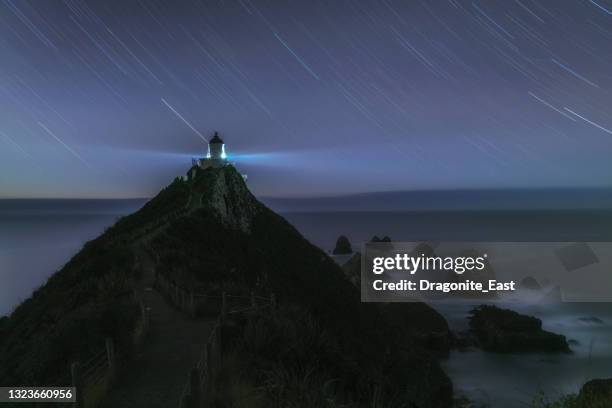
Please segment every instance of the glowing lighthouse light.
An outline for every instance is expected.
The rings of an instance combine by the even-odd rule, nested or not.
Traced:
[[[218,132],[215,132],[213,136],[209,141],[206,156],[200,159],[192,158],[192,166],[187,175],[186,179],[191,180],[195,178],[199,169],[216,168],[220,168],[231,164],[228,159],[223,140],[219,137]],[[247,174],[241,174],[246,182]]]
[[[219,136],[217,132],[215,132],[212,139],[209,141],[208,146],[206,157],[194,161],[194,164],[203,169],[211,167],[215,167],[216,168],[225,166],[229,164],[227,157],[223,140]]]

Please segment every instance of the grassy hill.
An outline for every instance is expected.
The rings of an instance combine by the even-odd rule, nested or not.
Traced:
[[[247,391],[253,393],[251,403],[258,401],[267,406],[384,406],[429,407],[451,407],[452,385],[422,340],[413,336],[415,332],[448,330],[442,317],[424,304],[408,304],[393,308],[361,303],[358,290],[348,281],[340,268],[322,251],[303,238],[300,233],[282,218],[257,201],[234,168],[230,166],[221,169],[198,170],[190,180],[177,179],[136,213],[120,220],[97,239],[92,241],[0,326],[0,382],[4,384],[47,384],[66,370],[71,360],[85,357],[98,347],[100,336],[109,336],[129,350],[127,334],[135,325],[137,309],[130,293],[140,277],[136,249],[148,252],[155,263],[156,271],[181,286],[218,294],[223,290],[233,293],[256,291],[261,294],[275,293],[281,306],[275,315],[256,315],[238,325],[226,370],[240,374],[240,386],[219,385],[218,406],[236,406],[235,399]]]

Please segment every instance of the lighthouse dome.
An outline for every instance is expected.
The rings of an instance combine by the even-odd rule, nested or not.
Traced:
[[[224,143],[222,139],[219,136],[217,132],[216,131],[213,137],[209,142],[209,144],[222,144]]]

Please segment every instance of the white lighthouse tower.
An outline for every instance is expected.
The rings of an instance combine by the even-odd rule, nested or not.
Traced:
[[[206,156],[198,159],[194,158],[192,160],[192,168],[187,172],[186,180],[192,180],[196,177],[197,173],[200,169],[216,168],[220,168],[232,164],[227,158],[224,141],[219,137],[218,132],[215,132],[208,144],[208,148]],[[245,181],[247,180],[247,174],[241,174]]]
[[[223,141],[219,136],[217,132],[215,132],[213,138],[209,142],[208,147],[208,151],[206,157],[198,160],[195,160],[194,164],[197,164],[199,168],[205,169],[211,167],[217,168],[225,166],[229,164],[225,150],[225,145]]]

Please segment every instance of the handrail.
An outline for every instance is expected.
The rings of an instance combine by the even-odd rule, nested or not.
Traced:
[[[106,338],[105,343],[105,347],[96,353],[83,363],[76,361],[72,363],[70,373],[67,382],[70,382],[72,386],[77,388],[76,397],[74,408],[81,408],[93,405],[88,399],[88,389],[105,381],[103,393],[107,391],[115,374],[116,356],[114,341],[110,338]],[[148,313],[141,300],[140,305],[141,314],[140,321],[142,328],[142,333],[146,332],[149,318]]]
[[[215,370],[221,361],[223,340],[222,335],[227,316],[239,314],[270,307],[276,308],[276,297],[272,293],[270,297],[256,296],[253,291],[250,296],[240,295],[232,295],[222,292],[221,296],[196,293],[178,285],[174,282],[169,281],[165,274],[157,274],[155,288],[167,297],[169,301],[185,312],[195,317],[195,298],[221,299],[221,310],[216,320],[212,331],[198,360],[189,374],[188,380],[183,388],[179,403],[180,408],[200,408],[202,403],[202,396],[207,387],[211,385]],[[241,299],[250,301],[249,305],[232,309],[228,308],[228,299]]]

